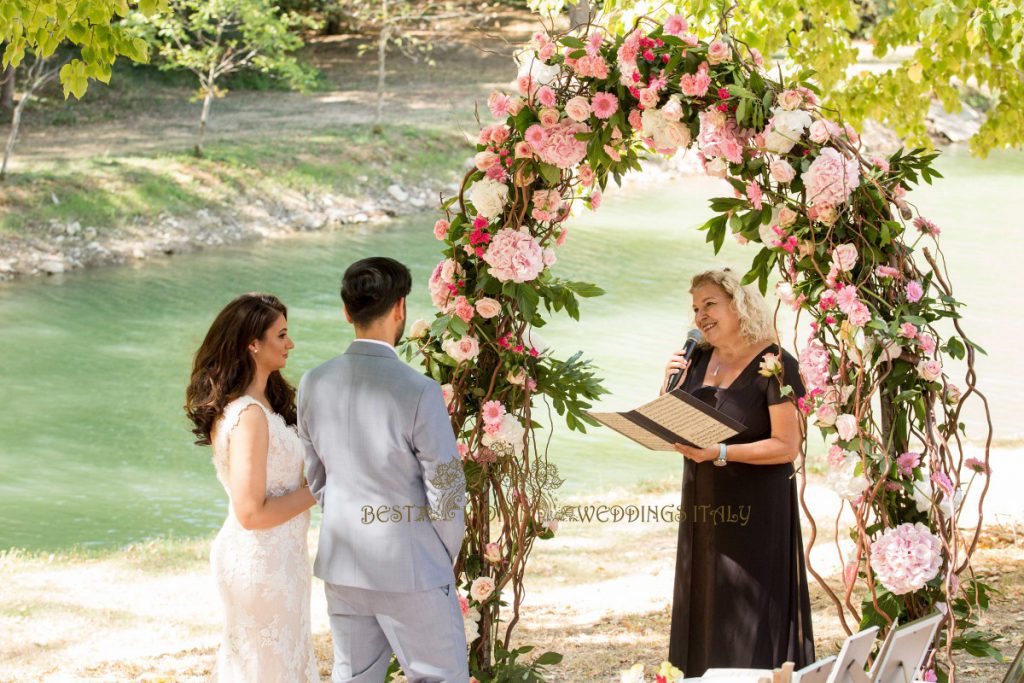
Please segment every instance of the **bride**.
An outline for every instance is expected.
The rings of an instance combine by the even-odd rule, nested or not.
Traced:
[[[217,661],[217,679],[220,683],[265,681],[314,682],[320,680],[312,647],[310,619],[310,570],[307,542],[310,508],[316,502],[303,481],[303,447],[293,428],[296,420],[295,391],[280,374],[294,345],[287,333],[287,309],[275,296],[252,293],[238,296],[219,313],[195,356],[185,407],[199,445],[212,445],[217,477],[229,496],[228,515],[211,548],[211,563],[226,614],[223,638]]]

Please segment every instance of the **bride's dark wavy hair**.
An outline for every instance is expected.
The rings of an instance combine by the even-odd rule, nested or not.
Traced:
[[[255,376],[257,367],[247,347],[254,340],[263,338],[273,323],[283,314],[287,319],[287,309],[278,298],[270,294],[246,293],[235,298],[216,317],[194,358],[191,376],[186,392],[185,412],[194,426],[192,430],[198,445],[210,445],[213,426],[229,402],[242,395]],[[277,370],[268,377],[266,395],[273,410],[283,417],[288,425],[296,424],[295,390]]]

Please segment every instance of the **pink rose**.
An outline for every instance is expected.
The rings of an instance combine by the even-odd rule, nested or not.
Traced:
[[[906,296],[909,303],[916,303],[923,297],[924,291],[922,285],[916,281],[910,281],[906,286]]]
[[[467,335],[458,340],[452,339],[447,339],[442,345],[442,349],[457,362],[471,361],[477,357],[479,353],[479,344],[476,338],[470,335]]]
[[[832,262],[840,271],[849,272],[854,268],[858,259],[858,252],[856,246],[851,243],[845,243],[837,246],[833,251],[832,258]]]
[[[783,110],[790,111],[798,109],[803,102],[803,96],[799,91],[790,89],[780,94],[777,101]]]
[[[509,115],[514,116],[525,106],[525,100],[521,97],[515,97],[510,99],[509,110]]]
[[[594,114],[598,119],[607,120],[618,110],[619,105],[618,100],[615,95],[605,92],[599,92],[592,97],[591,106]]]
[[[827,427],[834,426],[838,417],[837,412],[833,405],[829,403],[823,403],[817,410],[815,415],[818,425]]]
[[[485,561],[492,564],[496,564],[502,562],[502,554],[500,544],[492,542],[487,544],[485,547],[483,555]]]
[[[529,142],[521,141],[516,143],[514,149],[514,155],[516,159],[532,157],[533,151]]]
[[[936,339],[929,334],[925,333],[920,333],[918,339],[922,347],[922,350],[928,355],[932,355],[936,348]]]
[[[645,88],[639,92],[639,101],[642,108],[647,109],[651,109],[656,108],[660,98],[659,93],[653,88]]]
[[[942,374],[942,364],[937,360],[922,359],[918,364],[917,369],[918,373],[925,381],[932,382],[941,378]]]
[[[819,119],[814,121],[809,128],[809,138],[815,143],[820,145],[828,141],[830,137],[830,128],[827,122]]]
[[[825,147],[803,175],[803,178],[810,206],[825,209],[834,207],[846,202],[853,191],[859,184],[859,163],[855,160],[846,158],[838,151],[830,147]]]
[[[731,60],[731,53],[730,49],[726,43],[720,40],[714,40],[708,47],[708,62],[713,65],[719,64],[723,62]]]
[[[565,110],[568,117],[575,121],[582,122],[587,120],[590,115],[590,105],[586,98],[581,96],[575,96],[568,101],[565,106]]]
[[[489,319],[498,315],[501,310],[501,304],[493,298],[485,297],[477,300],[475,307],[480,316],[485,319]]]
[[[560,119],[560,115],[557,109],[551,108],[542,108],[539,114],[540,125],[545,128],[549,128],[557,124]]]
[[[501,157],[499,155],[489,151],[480,151],[474,157],[474,164],[479,171],[486,171],[493,166],[501,161]]]
[[[792,209],[787,206],[784,206],[779,209],[778,220],[779,226],[785,228],[791,226],[795,221],[797,217],[797,213]]]
[[[445,240],[450,225],[448,221],[440,218],[435,224],[434,229],[434,235],[437,240]]]
[[[778,183],[786,184],[790,182],[795,178],[796,172],[792,165],[787,161],[782,158],[771,163],[769,168],[772,176]]]
[[[905,338],[912,339],[916,337],[917,333],[917,328],[913,323],[905,322],[900,325],[900,335]]]
[[[835,424],[840,440],[849,441],[856,437],[858,432],[858,422],[855,416],[851,414],[841,414],[836,419]]]

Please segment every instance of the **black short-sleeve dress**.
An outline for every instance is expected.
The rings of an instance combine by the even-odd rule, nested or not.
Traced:
[[[774,668],[789,660],[799,667],[815,662],[809,598],[793,464],[760,465],[732,462],[723,467],[685,460],[670,640],[669,660],[689,677],[701,676],[709,668]],[[745,425],[746,430],[725,442],[729,444],[750,443],[771,437],[769,406],[792,399],[781,391],[788,384],[797,398],[805,394],[796,359],[782,349],[783,378],[760,376],[758,369],[765,353],[781,353],[773,344],[758,354],[729,387],[722,389],[703,385],[712,349],[697,349],[681,388]]]

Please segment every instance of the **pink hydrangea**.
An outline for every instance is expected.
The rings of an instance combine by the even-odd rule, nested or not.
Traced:
[[[892,528],[886,529],[872,545],[870,551],[870,565],[876,576],[883,586],[895,595],[901,595],[913,592],[922,588],[937,575],[942,563],[941,541],[923,524],[904,523]]]
[[[834,207],[845,203],[854,189],[859,185],[859,167],[856,160],[846,158],[834,148],[825,147],[803,175],[809,206]]]
[[[503,228],[494,236],[482,258],[490,267],[490,274],[501,282],[511,281],[521,283],[534,280],[544,268],[543,251],[532,235],[509,228]]]
[[[528,138],[535,151],[536,155],[543,161],[563,169],[573,168],[586,157],[587,145],[586,140],[578,140],[575,136],[580,133],[587,133],[591,129],[585,124],[576,122],[567,119],[545,129],[545,136],[542,144],[538,145]]]

